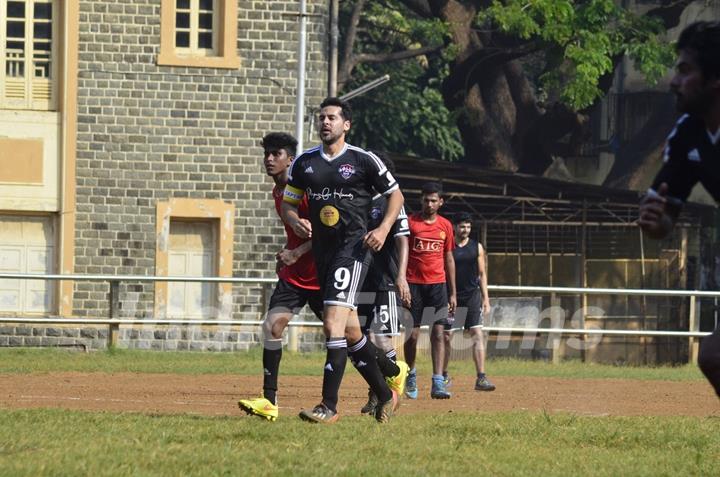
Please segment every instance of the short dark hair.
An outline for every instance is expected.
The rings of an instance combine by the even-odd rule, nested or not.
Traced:
[[[456,214],[453,219],[453,223],[456,225],[463,223],[469,222],[471,225],[473,222],[472,217],[469,213],[463,212]]]
[[[370,151],[368,152],[370,152],[382,161],[390,173],[394,175],[396,170],[395,166],[394,161],[385,155],[381,153]]]
[[[289,156],[295,157],[297,148],[298,142],[292,135],[280,132],[272,132],[267,134],[262,138],[261,145],[265,150],[272,149],[285,149]]]
[[[427,195],[431,194],[436,193],[441,197],[443,196],[443,192],[441,184],[437,182],[427,182],[421,186],[421,195]]]
[[[689,51],[694,53],[698,64],[705,78],[720,77],[720,22],[697,21],[687,26],[681,33],[676,45],[677,51],[684,50]]]
[[[328,106],[336,106],[341,108],[341,114],[343,118],[348,121],[352,122],[352,110],[348,102],[336,97],[326,97],[320,105],[320,110]]]

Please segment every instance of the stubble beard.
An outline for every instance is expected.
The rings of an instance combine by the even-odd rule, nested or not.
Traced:
[[[714,102],[712,93],[711,93],[704,88],[693,97],[689,97],[678,92],[675,92],[676,107],[677,111],[684,114],[688,114],[692,116],[703,116],[709,112]]]
[[[324,145],[329,146],[334,144],[338,142],[340,135],[337,135],[331,132],[329,136],[325,136],[321,135],[321,141],[322,141]]]

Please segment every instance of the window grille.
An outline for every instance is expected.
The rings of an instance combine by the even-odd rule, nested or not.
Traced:
[[[56,46],[53,40],[57,30],[57,2],[52,0],[0,0],[0,39],[0,103],[0,107],[7,109],[20,109],[51,110],[55,109],[55,80],[57,75]]]

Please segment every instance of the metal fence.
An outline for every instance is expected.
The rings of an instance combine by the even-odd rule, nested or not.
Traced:
[[[0,273],[0,279],[50,280],[57,281],[85,281],[108,282],[110,286],[108,296],[109,308],[109,316],[96,318],[76,318],[54,317],[43,318],[23,317],[0,317],[0,323],[45,324],[70,324],[105,325],[109,327],[108,344],[112,346],[117,344],[119,327],[123,325],[195,325],[222,326],[233,325],[258,326],[262,324],[262,316],[267,308],[265,300],[267,289],[276,283],[276,279],[230,277],[207,277],[116,275],[42,274]],[[119,318],[119,291],[121,282],[162,282],[196,282],[211,283],[260,284],[263,288],[260,316],[258,320],[196,319],[159,319]],[[518,334],[535,333],[548,334],[552,337],[559,337],[563,335],[588,336],[595,335],[645,337],[670,337],[689,338],[689,362],[697,362],[699,339],[711,333],[698,330],[700,325],[697,302],[699,298],[720,298],[720,291],[639,289],[521,286],[488,285],[489,292],[511,292],[519,294],[535,293],[550,295],[550,304],[559,303],[558,295],[608,295],[631,296],[684,297],[689,298],[689,330],[664,331],[660,330],[629,330],[585,328],[583,319],[579,327],[571,328],[551,326],[558,322],[550,319],[551,327],[528,327],[484,326],[484,331],[491,333]],[[323,325],[316,321],[293,321],[289,323],[292,332],[292,327],[319,327]]]

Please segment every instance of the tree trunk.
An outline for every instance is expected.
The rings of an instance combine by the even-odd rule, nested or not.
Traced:
[[[520,49],[529,45],[488,32],[481,32],[473,28],[473,22],[478,12],[491,4],[489,0],[403,0],[419,16],[440,18],[449,26],[452,42],[459,52],[443,85],[443,96],[449,110],[458,112],[458,125],[465,149],[465,160],[489,168],[535,174],[541,174],[553,163],[553,156],[576,156],[586,137],[588,118],[583,112],[575,112],[560,103],[554,103],[542,108],[537,103],[534,90],[517,59],[524,55]],[[606,183],[622,187],[637,187],[653,165],[651,151],[655,150],[662,139],[653,138],[650,145],[648,138],[664,129],[657,123],[620,151]],[[692,0],[676,0],[663,2],[645,14],[661,19],[666,28],[677,26],[682,12]],[[601,78],[600,87],[606,93],[611,87],[613,74]],[[622,56],[613,57],[613,63],[618,64]]]
[[[513,47],[497,48],[499,39],[490,37],[488,33],[481,34],[470,27],[478,9],[466,4],[451,0],[437,3],[441,5],[432,12],[450,25],[452,38],[459,51],[450,73],[443,86],[443,92],[446,104],[450,110],[460,110],[458,124],[465,148],[465,160],[486,167],[502,170],[541,174],[552,162],[552,156],[563,151],[558,150],[557,141],[570,133],[575,137],[582,134],[583,117],[560,105],[553,106],[548,112],[538,107],[533,89],[526,77],[519,62],[513,58]],[[485,48],[492,43],[493,48]]]

